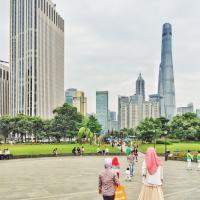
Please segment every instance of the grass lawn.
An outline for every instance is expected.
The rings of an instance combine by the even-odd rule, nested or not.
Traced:
[[[200,142],[195,142],[197,143],[175,143],[168,145],[167,146],[167,150],[171,151],[172,152],[177,151],[185,153],[186,152],[189,150],[193,151],[195,152],[200,151]],[[158,153],[164,153],[165,149],[165,145],[163,144],[156,144],[156,149]],[[142,144],[140,145],[139,146],[139,150],[143,152],[144,152],[148,149],[147,148],[151,146],[152,147],[155,145],[151,144]]]
[[[1,149],[8,148],[14,156],[19,155],[32,155],[47,154],[51,154],[54,148],[58,148],[58,153],[71,153],[73,147],[79,147],[84,146],[85,152],[86,153],[96,153],[97,147],[99,146],[95,145],[83,144],[84,145],[76,144],[17,144],[13,145],[0,145],[0,147]],[[110,153],[120,153],[120,150],[114,147],[112,147],[109,145],[103,145],[99,148],[102,150],[106,148],[104,147],[108,147]]]

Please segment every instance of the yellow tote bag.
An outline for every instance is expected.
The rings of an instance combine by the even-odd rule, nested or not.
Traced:
[[[125,191],[124,186],[119,185],[121,186],[116,187],[115,196],[114,200],[127,200],[126,194]]]

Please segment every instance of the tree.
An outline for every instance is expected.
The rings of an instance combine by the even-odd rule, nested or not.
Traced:
[[[161,124],[158,120],[151,118],[147,118],[142,122],[140,123],[136,129],[136,130],[138,134],[139,139],[140,139],[144,142],[148,142],[150,143],[154,141],[154,143],[156,139],[160,136],[161,132]]]
[[[179,115],[175,116],[170,123],[171,130],[174,138],[185,140],[197,140],[199,139],[200,125],[200,120],[197,116],[196,114],[192,113],[185,113],[187,114]]]
[[[101,126],[96,118],[92,115],[90,117],[89,115],[88,123],[87,121],[86,127],[90,129],[92,133],[100,133],[101,129],[102,130]]]
[[[7,116],[2,116],[0,119],[0,133],[3,135],[5,143],[7,139],[7,138],[9,134],[12,130],[11,124],[12,118],[13,117]]]
[[[82,115],[78,113],[76,108],[71,106],[66,103],[61,107],[56,108],[53,112],[55,115],[55,117],[52,122],[52,131],[54,132],[54,136],[59,142],[62,137],[66,137],[68,132],[78,132],[78,126],[82,121]]]
[[[85,138],[90,142],[91,145],[94,137],[94,133],[92,133],[90,129],[85,127],[81,127],[79,130],[78,135],[78,139],[80,142],[81,143],[82,143],[82,139]]]

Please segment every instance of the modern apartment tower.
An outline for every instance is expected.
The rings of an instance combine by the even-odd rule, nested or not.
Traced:
[[[56,10],[56,5],[50,0],[10,0],[10,114],[14,117],[17,113],[21,113],[32,116],[40,116],[43,118],[51,118],[53,115],[52,110],[64,103],[64,21]]]
[[[98,121],[102,127],[102,131],[105,132],[107,131],[109,127],[108,126],[108,119],[109,115],[108,110],[108,91],[96,91],[96,116]]]
[[[9,114],[9,67],[3,63],[1,61],[0,64],[0,116],[7,115]]]
[[[145,101],[145,82],[143,78],[142,77],[142,76],[140,72],[138,79],[136,81],[136,95],[140,95],[143,96],[143,101]]]
[[[162,44],[161,63],[159,69],[159,77],[158,90],[158,94],[161,98],[160,107],[161,105],[161,116],[170,119],[174,116],[176,111],[175,95],[175,91],[174,76],[173,70],[172,49],[172,28],[171,24],[167,23],[166,22],[163,26],[162,39]]]

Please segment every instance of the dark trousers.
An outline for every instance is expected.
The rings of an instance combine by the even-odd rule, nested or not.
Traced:
[[[106,200],[114,200],[114,196],[103,196],[103,199]]]

